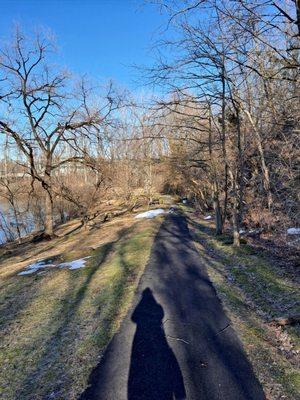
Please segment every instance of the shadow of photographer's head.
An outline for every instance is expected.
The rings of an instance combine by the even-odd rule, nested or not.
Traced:
[[[137,324],[137,325],[142,324],[161,325],[161,322],[164,316],[163,308],[161,306],[155,299],[151,289],[147,287],[143,292],[141,299],[134,311],[131,318],[133,322]]]
[[[167,341],[162,323],[164,312],[162,307],[156,300],[151,289],[148,287],[142,291],[141,298],[132,315],[132,321],[137,325],[132,347],[131,359],[128,383],[128,400],[158,400],[185,399],[186,397],[182,374],[179,365],[175,356]]]

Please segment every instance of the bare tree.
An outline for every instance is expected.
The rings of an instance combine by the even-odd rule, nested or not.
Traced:
[[[90,91],[83,82],[74,88],[70,74],[64,71],[58,71],[57,66],[51,65],[50,61],[53,51],[53,44],[42,34],[36,35],[32,41],[26,38],[18,29],[10,44],[0,50],[1,100],[3,105],[0,117],[0,123],[1,133],[8,136],[15,143],[23,158],[23,164],[32,178],[32,182],[36,180],[40,183],[44,191],[45,199],[45,237],[52,237],[54,223],[53,204],[54,200],[53,173],[69,163],[76,162],[82,162],[86,159],[87,151],[86,142],[99,132],[99,126],[105,123],[114,105],[111,86],[105,100],[100,107],[90,103]]]
[[[226,221],[232,221],[235,245],[239,245],[239,230],[246,217],[258,213],[252,220],[269,228],[278,220],[275,214],[283,213],[282,220],[295,219],[294,209],[297,200],[292,189],[295,181],[294,173],[299,146],[296,136],[299,129],[299,12],[299,4],[293,1],[282,7],[278,2],[268,1],[187,0],[183,3],[174,1],[158,1],[169,13],[169,21],[177,32],[175,39],[160,40],[158,46],[172,47],[172,59],[168,60],[161,55],[156,66],[150,70],[150,78],[167,89],[170,97],[173,92],[179,95],[181,105],[188,98],[194,98],[195,115],[191,118],[187,109],[179,108],[177,99],[163,99],[158,103],[163,107],[181,116],[181,122],[177,125],[164,120],[172,128],[180,130],[185,126],[185,134],[180,138],[189,143],[189,151],[185,154],[186,164],[194,181],[194,155],[196,151],[200,160],[196,181],[203,186],[206,178],[203,173],[209,171],[209,186],[216,217],[217,234],[221,232]],[[290,165],[289,174],[290,184],[282,186],[282,171],[287,171],[286,164]],[[287,207],[283,192],[290,196],[290,210],[287,215]],[[197,126],[197,109],[202,111],[203,120]],[[207,18],[196,18],[199,10],[206,13]],[[283,149],[289,148],[289,158]]]

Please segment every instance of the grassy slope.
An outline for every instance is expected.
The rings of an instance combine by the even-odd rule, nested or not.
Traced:
[[[224,236],[218,239],[214,236],[212,223],[201,220],[191,213],[188,213],[190,229],[193,234],[196,245],[201,255],[205,260],[209,275],[228,314],[245,347],[257,375],[264,386],[268,399],[286,399],[295,400],[300,398],[300,382],[299,359],[299,328],[285,328],[277,327],[269,323],[272,317],[285,315],[292,311],[297,314],[295,305],[299,300],[299,286],[281,271],[279,266],[274,264],[267,257],[257,253],[249,245],[244,245],[239,249],[235,249]]]
[[[57,239],[57,246],[40,244],[40,248],[31,249],[30,256],[23,255],[0,260],[0,276],[2,280],[0,296],[1,321],[0,384],[0,397],[7,400],[76,399],[78,395],[85,387],[91,370],[97,363],[105,346],[118,328],[120,322],[130,306],[137,283],[149,256],[154,236],[162,219],[135,221],[131,216],[124,225],[121,219],[95,233],[77,234],[76,239],[70,239],[70,244],[63,243],[68,239]],[[61,260],[72,260],[84,256],[91,255],[86,268],[74,271],[54,269],[43,275],[16,276],[18,271],[38,257],[43,258],[46,254],[57,257]],[[101,245],[93,250],[83,244],[90,244],[92,235],[94,245],[102,235]],[[54,247],[60,248],[60,254],[55,254]]]

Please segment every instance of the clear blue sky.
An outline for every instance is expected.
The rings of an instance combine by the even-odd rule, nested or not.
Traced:
[[[20,24],[26,32],[39,27],[49,28],[55,33],[59,47],[62,65],[66,65],[70,70],[80,74],[86,73],[94,78],[106,79],[111,78],[121,84],[131,88],[135,88],[136,70],[129,66],[136,64],[151,64],[153,60],[153,52],[150,48],[151,44],[157,37],[159,29],[166,23],[166,15],[161,15],[158,8],[150,4],[145,4],[144,0],[0,0],[0,38],[8,38],[14,23]]]

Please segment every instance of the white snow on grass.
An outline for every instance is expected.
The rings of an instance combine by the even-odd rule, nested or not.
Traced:
[[[31,264],[26,267],[25,270],[21,271],[18,275],[29,275],[34,273],[42,269],[55,267],[58,268],[67,268],[71,270],[79,269],[85,267],[86,261],[86,260],[90,258],[92,256],[88,256],[83,258],[71,261],[58,264],[45,264],[45,262],[44,261],[40,261],[36,263]],[[41,271],[43,272],[39,272],[39,274],[43,274],[47,271]]]
[[[59,268],[67,268],[71,270],[79,269],[85,267],[86,261],[86,260],[90,258],[92,256],[88,256],[83,258],[68,262],[65,262],[58,265]]]
[[[287,229],[287,234],[290,235],[300,235],[300,228],[291,228]]]
[[[150,210],[136,215],[135,218],[153,218],[157,216],[157,215],[164,214],[165,212],[165,210],[161,209],[156,209],[154,210]]]
[[[18,275],[22,276],[23,275],[27,275],[35,273],[37,270],[32,269],[30,270],[25,270],[17,274]]]
[[[211,220],[212,218],[212,216],[210,215],[206,216],[205,215],[204,220]]]
[[[24,271],[23,271],[17,274],[20,275],[27,275],[32,274],[36,272],[40,269],[55,267],[57,266],[54,264],[45,264],[45,262],[44,261],[40,261],[35,263],[34,263],[27,266]]]

